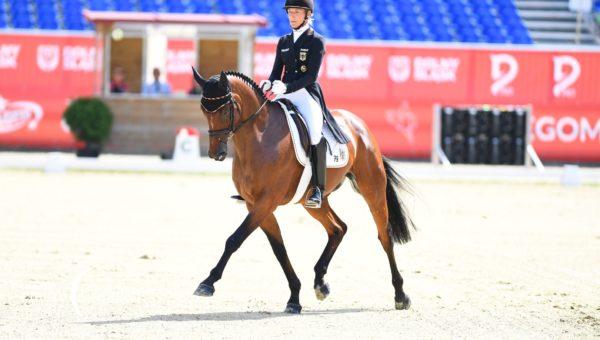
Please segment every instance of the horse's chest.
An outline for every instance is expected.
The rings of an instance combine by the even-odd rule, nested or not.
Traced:
[[[256,196],[256,192],[259,184],[259,180],[254,172],[246,171],[239,169],[237,171],[233,170],[233,180],[238,192],[245,200],[249,202],[253,202]]]

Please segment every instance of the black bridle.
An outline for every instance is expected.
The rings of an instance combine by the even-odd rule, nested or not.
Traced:
[[[212,114],[222,109],[225,105],[230,104],[229,109],[229,115],[230,125],[228,128],[216,130],[209,130],[209,137],[216,137],[220,140],[222,140],[222,136],[226,136],[226,141],[230,138],[246,124],[258,116],[268,101],[269,100],[264,100],[262,104],[255,113],[254,113],[249,117],[241,122],[239,125],[235,126],[235,115],[236,109],[239,113],[239,116],[242,117],[241,108],[237,102],[233,97],[231,92],[230,92],[223,96],[210,98],[206,97],[202,97],[201,105],[204,111],[208,114]],[[227,98],[229,99],[217,108],[213,110],[208,110],[202,102],[204,100],[211,101],[215,101],[219,100]]]

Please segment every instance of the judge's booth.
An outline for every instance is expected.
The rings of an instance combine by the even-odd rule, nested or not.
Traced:
[[[199,96],[201,90],[194,86],[191,70],[191,66],[196,66],[201,75],[206,78],[219,73],[223,70],[237,70],[252,77],[254,65],[254,46],[257,29],[266,25],[266,18],[255,15],[220,15],[148,13],[101,12],[85,10],[83,15],[95,25],[97,50],[102,51],[98,56],[97,63],[102,65],[102,72],[98,73],[94,90],[111,108],[115,116],[112,134],[105,147],[105,151],[112,153],[145,154],[164,154],[172,150],[177,131],[183,126],[193,127],[200,131],[207,131],[206,118],[200,113]],[[169,86],[160,91],[151,91],[155,82],[155,68],[160,74],[158,81]],[[201,134],[201,147],[204,154],[208,146],[207,137]]]

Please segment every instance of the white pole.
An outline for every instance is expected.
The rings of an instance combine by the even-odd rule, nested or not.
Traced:
[[[545,168],[537,153],[531,144],[527,144],[527,152],[537,169],[540,173],[544,173],[545,172]]]

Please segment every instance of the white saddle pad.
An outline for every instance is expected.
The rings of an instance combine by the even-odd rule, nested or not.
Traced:
[[[291,115],[292,114],[283,103],[279,102],[286,116],[291,136],[295,154],[298,161],[304,168],[296,193],[293,198],[289,203],[296,203],[301,199],[303,194],[306,190],[310,181],[312,174],[312,170],[310,165],[310,159],[306,154],[301,144],[300,135],[297,127]],[[326,158],[326,168],[340,168],[346,166],[349,160],[348,148],[347,144],[338,143],[326,123],[323,128],[323,137],[327,140],[328,146]],[[342,127],[342,129],[346,127],[344,122],[338,120],[338,124]]]
[[[328,147],[326,161],[327,168],[340,168],[346,166],[348,162],[348,148],[347,144],[338,143],[326,123],[323,128],[323,136],[327,141]],[[301,144],[300,135],[297,127],[292,117],[291,116],[292,112],[288,111],[286,107],[281,103],[279,103],[285,113],[292,139],[297,160],[303,166],[309,165],[309,159],[304,150]],[[343,122],[338,121],[339,126],[344,126]]]

